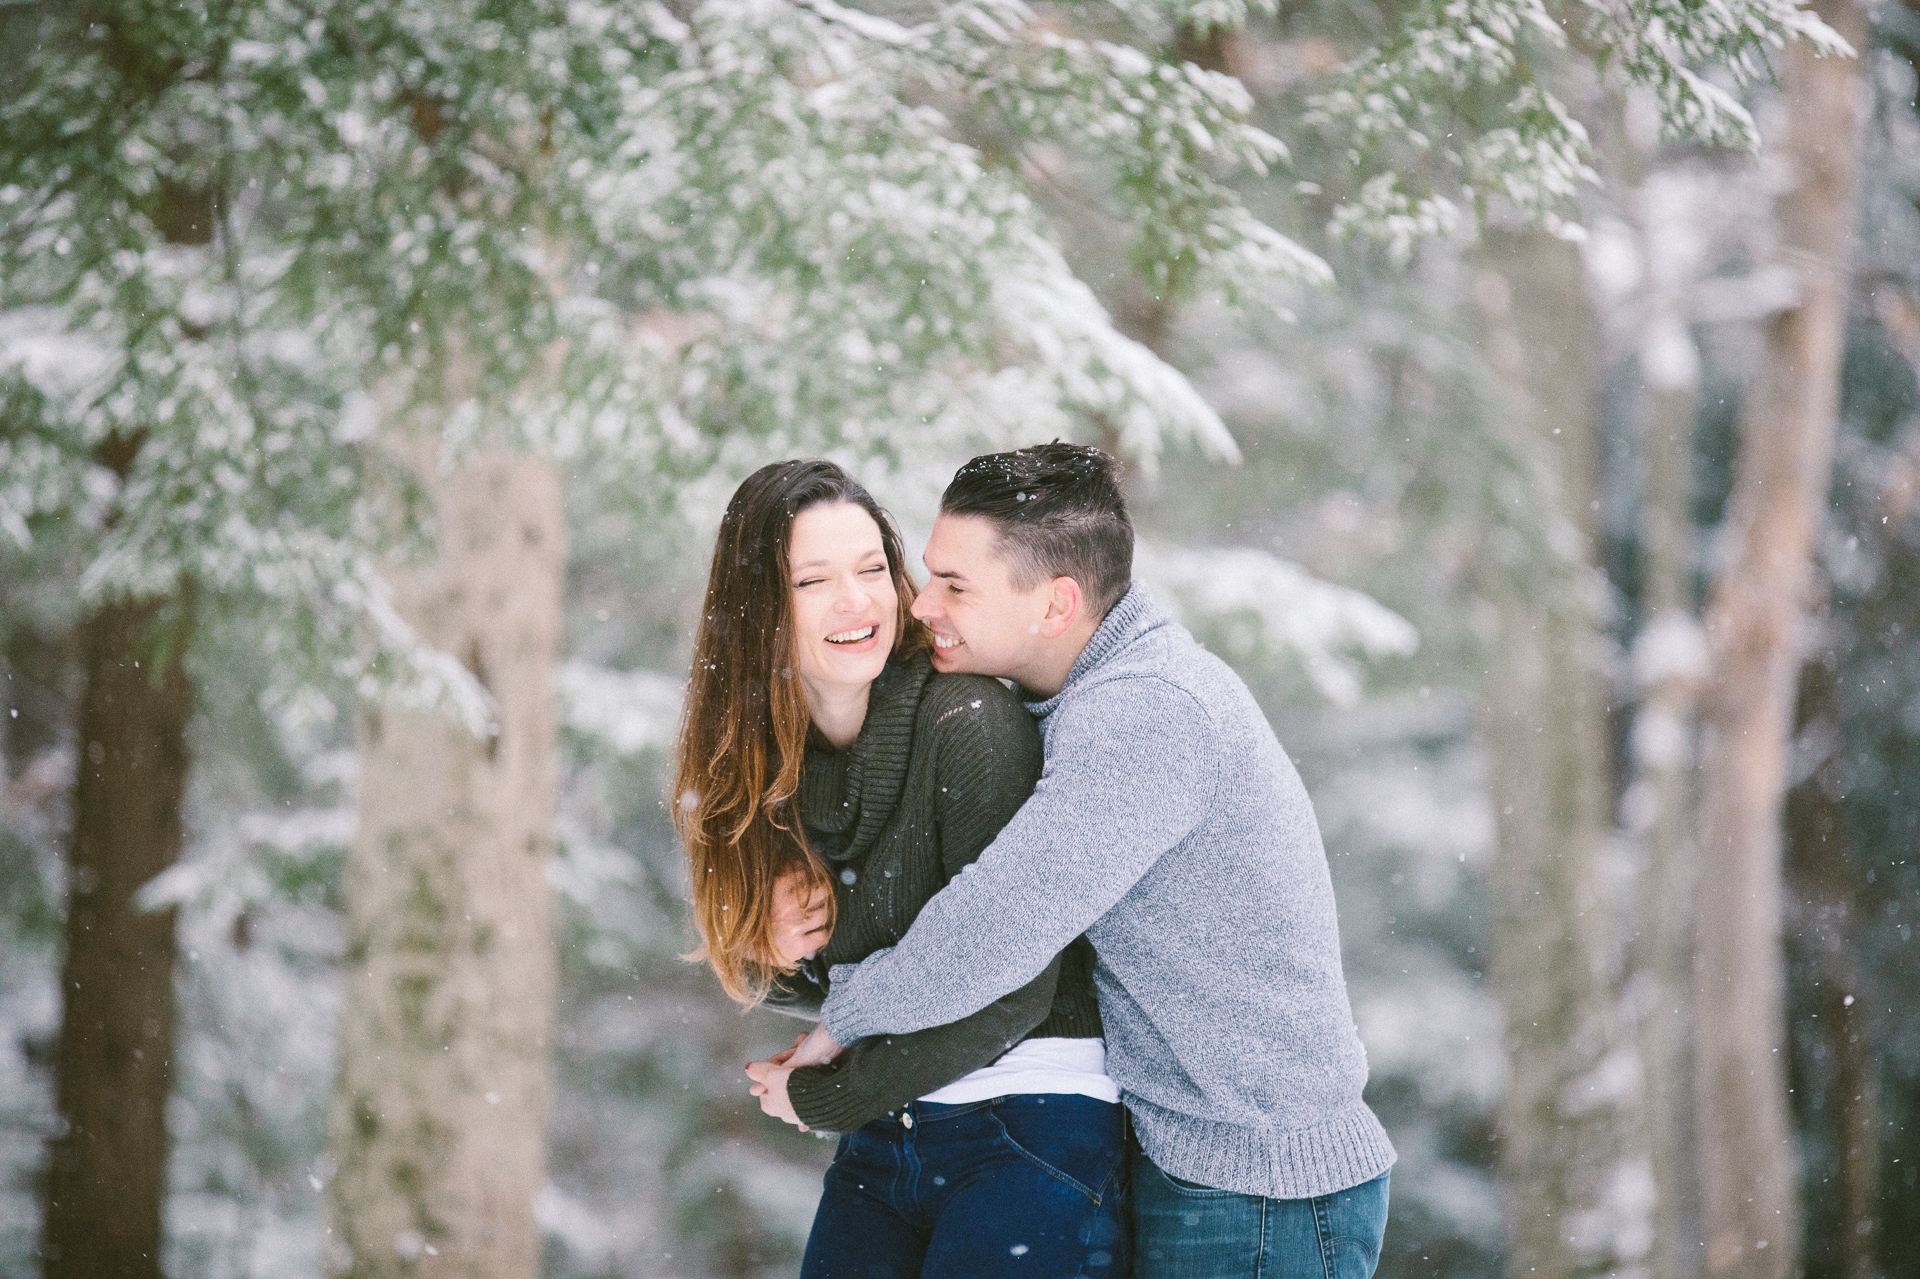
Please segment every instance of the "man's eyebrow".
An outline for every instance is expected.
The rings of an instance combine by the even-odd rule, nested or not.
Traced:
[[[969,580],[964,574],[955,570],[939,570],[929,569],[932,577],[952,580],[963,581]]]

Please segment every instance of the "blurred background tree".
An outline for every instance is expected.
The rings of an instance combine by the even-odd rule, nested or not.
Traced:
[[[732,1014],[693,967],[659,787],[709,529],[736,477],[770,457],[825,451],[860,468],[917,534],[950,467],[974,450],[1063,434],[1104,441],[1134,459],[1145,573],[1251,679],[1309,779],[1329,838],[1373,1092],[1404,1155],[1384,1274],[1699,1272],[1709,1232],[1686,1014],[1693,932],[1695,615],[1713,557],[1762,320],[1802,305],[1769,210],[1781,166],[1709,145],[1781,137],[1763,58],[1807,14],[1779,5],[1557,12],[1522,5],[1224,8],[465,5],[7,8],[4,489],[8,693],[6,1006],[7,1267],[63,1273],[427,1273],[473,1258],[558,1274],[758,1274],[792,1269],[827,1151],[742,1106],[733,1070],[781,1031]],[[1915,829],[1899,781],[1915,679],[1900,612],[1912,423],[1913,91],[1908,63],[1823,61],[1871,87],[1849,357],[1835,385],[1851,544],[1818,538],[1838,707],[1809,692],[1789,771],[1823,796],[1791,848],[1815,874],[1789,914],[1791,1062],[1808,1267],[1899,1273],[1901,1157],[1860,1134],[1908,1131],[1898,987]],[[134,660],[182,674],[115,693],[176,706],[186,854],[171,873],[163,819],[110,855],[81,848],[88,808],[148,785],[135,751],[92,751],[84,709]],[[127,1054],[99,1054],[53,968],[110,939],[74,901],[99,895],[94,856],[116,857],[109,904],[143,947],[111,1013]],[[77,1269],[56,1209],[65,1187],[142,1198],[111,1258]],[[67,1041],[84,1067],[114,1060],[174,1103],[92,1113],[68,1100]],[[90,669],[75,641],[91,616],[152,610]],[[1738,923],[1765,995],[1766,903]],[[1902,49],[1910,10],[1884,5],[1874,39]],[[1733,1272],[1775,1274],[1793,1247],[1772,1243]],[[559,813],[543,794],[558,720]],[[179,991],[181,1036],[149,1014]],[[147,1151],[132,1178],[103,1160]]]

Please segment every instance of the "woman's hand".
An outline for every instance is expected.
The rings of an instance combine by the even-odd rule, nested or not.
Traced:
[[[788,1096],[787,1082],[794,1068],[771,1061],[751,1062],[745,1069],[754,1082],[750,1089],[750,1094],[759,1098],[763,1112],[795,1126],[804,1132],[810,1129],[798,1119]],[[789,1057],[794,1050],[789,1050],[780,1057]]]
[[[782,876],[775,881],[773,893],[773,945],[783,965],[790,968],[819,951],[826,943],[830,934],[829,919],[830,890],[814,885],[810,894],[806,875],[795,873]]]

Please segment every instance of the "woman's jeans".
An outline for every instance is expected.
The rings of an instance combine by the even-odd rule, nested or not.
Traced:
[[[803,1279],[1055,1279],[1061,1275],[1127,1279],[1129,1240],[1125,1211],[1127,1164],[1121,1106],[1074,1094],[1020,1094],[956,1106],[916,1102],[843,1137],[828,1172],[800,1273]]]
[[[1309,1199],[1270,1199],[1196,1185],[1165,1174],[1134,1144],[1131,1161],[1136,1275],[1141,1279],[1370,1279],[1377,1265],[1387,1217],[1389,1173],[1343,1191]]]

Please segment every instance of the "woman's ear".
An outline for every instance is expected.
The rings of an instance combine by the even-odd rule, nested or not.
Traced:
[[[1055,639],[1069,630],[1082,613],[1083,597],[1079,583],[1072,577],[1062,576],[1052,579],[1047,610],[1041,621],[1039,632],[1046,639]]]

